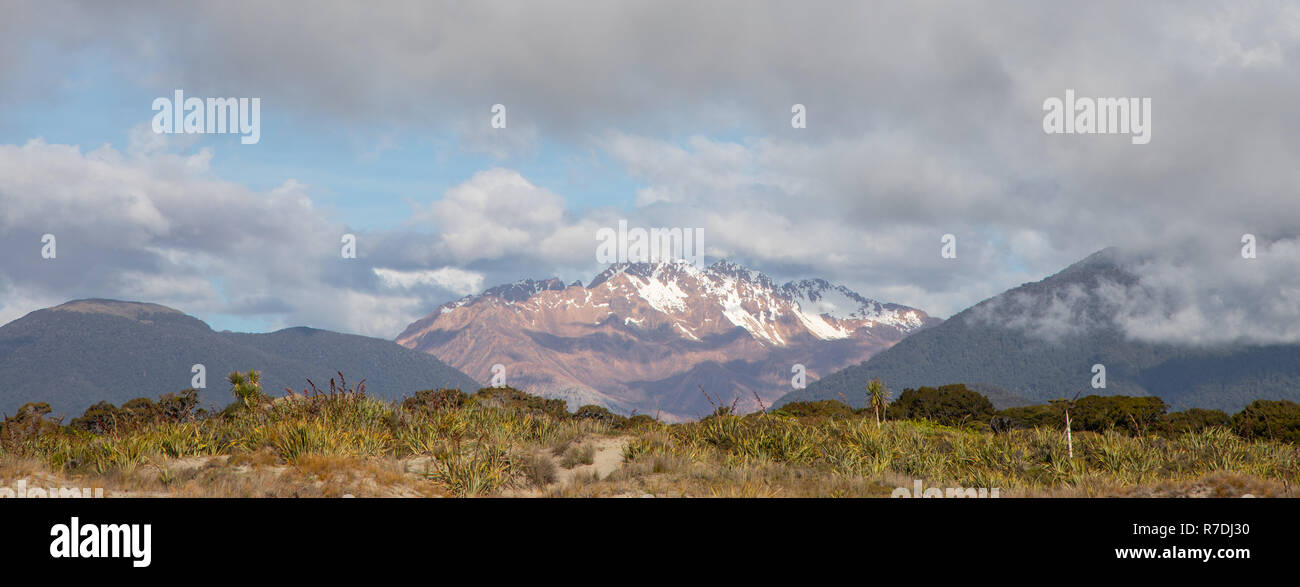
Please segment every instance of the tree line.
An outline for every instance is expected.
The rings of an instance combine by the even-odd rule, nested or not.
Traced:
[[[1153,396],[1107,396],[1091,395],[1071,400],[1060,399],[1044,404],[1016,407],[998,410],[987,397],[969,389],[961,383],[904,390],[895,401],[890,400],[882,382],[877,379],[865,386],[867,408],[853,409],[845,402],[834,400],[794,402],[782,406],[778,412],[794,416],[835,416],[861,414],[881,420],[927,420],[946,425],[998,433],[1016,429],[1048,428],[1065,429],[1068,412],[1070,430],[1100,432],[1112,430],[1136,436],[1151,434],[1171,436],[1216,427],[1229,429],[1246,439],[1269,439],[1300,444],[1300,404],[1284,400],[1256,400],[1232,415],[1221,410],[1196,408],[1174,411],[1161,398]]]

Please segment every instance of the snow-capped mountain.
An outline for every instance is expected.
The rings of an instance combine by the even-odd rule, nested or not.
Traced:
[[[570,401],[571,407],[592,402],[620,411],[656,414],[668,419],[693,418],[713,409],[701,388],[716,400],[756,410],[759,402],[769,403],[791,389],[792,366],[802,364],[809,379],[864,360],[914,331],[939,322],[917,309],[868,299],[847,288],[816,279],[777,285],[766,275],[723,261],[703,269],[680,262],[611,265],[585,286],[578,282],[566,285],[558,279],[518,281],[445,304],[425,318],[413,323],[396,339],[399,344],[434,355],[485,383],[490,380],[492,364],[505,365],[507,385]]]

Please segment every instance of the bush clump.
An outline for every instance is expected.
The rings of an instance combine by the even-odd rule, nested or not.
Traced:
[[[1300,404],[1284,400],[1256,400],[1232,417],[1231,424],[1233,430],[1246,439],[1266,439],[1283,441],[1293,443],[1300,443]]]
[[[561,457],[560,465],[564,468],[568,469],[580,465],[589,465],[594,463],[595,447],[588,443],[577,445],[569,445],[563,453]]]
[[[968,390],[964,384],[948,384],[937,388],[924,386],[918,389],[905,389],[895,402],[887,408],[889,419],[930,420],[941,424],[953,426],[969,423],[987,423],[995,413],[992,403],[984,396],[976,392]]]
[[[439,389],[435,390],[425,390],[417,391],[413,397],[406,398],[402,403],[403,408],[412,413],[420,413],[429,414],[449,410],[458,409],[464,405],[468,399],[468,395],[458,389]]]
[[[619,430],[635,430],[643,427],[652,426],[658,421],[646,414],[635,414],[616,423],[615,428]]]
[[[626,417],[616,414],[603,406],[590,404],[579,407],[572,417],[578,420],[592,420],[606,424],[616,426],[626,419]]]
[[[25,442],[41,435],[57,431],[61,425],[60,420],[44,418],[53,411],[47,402],[29,402],[20,407],[14,417],[5,416],[0,425],[0,447],[6,451],[14,451]]]
[[[1044,428],[1049,429],[1064,429],[1064,415],[1063,411],[1052,406],[1044,404],[1009,408],[998,412],[994,420],[1006,427],[994,426],[995,430]]]
[[[1071,410],[1071,424],[1074,430],[1102,432],[1109,430],[1115,430],[1125,432],[1131,435],[1140,435],[1159,426],[1167,407],[1160,398],[1151,396],[1136,397],[1128,396],[1102,396],[1090,395],[1077,400]]]
[[[531,395],[519,390],[509,387],[490,387],[478,390],[472,397],[474,402],[483,405],[543,414],[562,419],[569,417],[566,401],[559,399],[552,399]]]
[[[74,429],[93,434],[99,435],[138,430],[147,426],[165,423],[176,423],[193,420],[196,416],[195,411],[198,405],[198,391],[192,388],[176,393],[163,394],[156,403],[148,398],[135,398],[124,403],[120,408],[107,401],[102,401],[87,408],[81,416],[72,420],[69,425]]]
[[[1187,433],[1200,432],[1212,428],[1229,428],[1230,418],[1224,411],[1198,408],[1192,408],[1184,411],[1166,414],[1162,420],[1162,432],[1167,435],[1174,436]]]
[[[553,459],[546,455],[535,454],[523,457],[519,464],[520,470],[531,485],[538,488],[543,488],[555,482],[557,477],[557,467]]]
[[[818,401],[798,401],[788,403],[773,411],[774,414],[798,418],[848,418],[855,415],[855,411],[848,405],[838,400],[820,400]]]

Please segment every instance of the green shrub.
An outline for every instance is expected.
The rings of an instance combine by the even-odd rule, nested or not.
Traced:
[[[626,418],[612,412],[603,406],[589,404],[579,407],[573,415],[573,419],[584,420],[592,420],[612,425],[617,425],[621,420],[625,420]]]
[[[1177,416],[1164,414],[1166,406],[1160,398],[1151,396],[1134,397],[1128,396],[1101,396],[1091,395],[1076,400],[1070,409],[1071,430],[1101,432],[1113,430],[1139,436],[1148,432],[1169,432],[1172,426],[1178,426],[1180,431],[1204,429],[1213,418],[1209,415],[1213,410],[1194,410]],[[1047,429],[1065,429],[1065,414],[1061,405],[1044,404],[1009,408],[998,412],[992,422],[995,430],[1040,428]],[[1194,424],[1188,417],[1195,419],[1207,418],[1206,423]]]
[[[70,424],[72,428],[89,433],[102,435],[117,431],[120,426],[125,427],[129,421],[129,417],[111,403],[106,401],[102,401],[87,408],[82,416],[73,419]]]
[[[124,403],[121,408],[121,411],[128,415],[134,423],[139,422],[139,423],[156,421],[157,415],[157,407],[153,401],[147,398],[135,398]]]
[[[166,423],[175,423],[192,420],[195,416],[194,410],[197,406],[197,389],[187,389],[175,394],[170,393],[162,395],[157,403],[144,397],[129,400],[119,408],[108,402],[102,401],[89,407],[81,416],[72,420],[69,425],[74,429],[94,434],[106,434],[137,430],[153,424]]]
[[[436,390],[425,390],[417,391],[413,397],[406,398],[401,404],[408,412],[429,414],[452,409],[457,409],[464,405],[468,398],[467,394],[457,389],[438,389]]]
[[[15,451],[24,443],[29,440],[59,429],[59,420],[46,420],[45,418],[52,410],[48,403],[42,402],[30,402],[20,407],[15,416],[11,417],[6,416],[0,424],[0,447],[6,451]]]
[[[837,400],[821,400],[817,401],[800,401],[787,403],[773,412],[775,414],[799,418],[813,418],[817,417],[834,418],[848,418],[853,416],[855,412],[850,406]]]
[[[1009,428],[1020,429],[1045,428],[1058,429],[1064,429],[1064,415],[1062,411],[1050,405],[1034,405],[1028,406],[1014,407],[999,411],[995,420],[1001,423],[1005,423]],[[994,427],[1000,430],[1006,428],[1000,428]]]
[[[1246,439],[1270,439],[1300,444],[1300,404],[1289,401],[1256,400],[1241,411],[1233,415],[1231,422],[1233,430]]]
[[[636,414],[616,423],[616,429],[623,430],[634,430],[642,427],[653,426],[658,422],[649,415],[643,414]]]
[[[156,404],[156,416],[164,422],[180,422],[192,420],[197,416],[196,411],[199,402],[197,389],[189,388],[176,393],[168,393],[161,396]]]
[[[565,400],[545,398],[529,394],[510,387],[504,387],[494,388],[490,387],[478,390],[472,397],[474,402],[484,405],[540,414],[545,414],[561,419],[569,417]]]
[[[905,389],[896,401],[891,404],[887,410],[890,419],[928,420],[952,426],[976,422],[987,423],[994,414],[995,410],[991,402],[981,394],[968,390],[964,384],[951,384],[938,387],[922,387],[918,389]]]
[[[269,398],[262,392],[259,371],[251,370],[244,374],[236,371],[229,374],[227,378],[232,387],[231,393],[238,403],[249,409],[259,406]]]
[[[1229,427],[1230,419],[1224,411],[1198,408],[1193,408],[1183,411],[1170,413],[1164,416],[1162,423],[1163,432],[1169,435],[1178,435],[1193,432],[1200,432],[1210,428],[1218,427],[1225,428]]]
[[[1135,435],[1141,435],[1154,428],[1158,428],[1167,406],[1160,398],[1152,396],[1137,397],[1125,396],[1102,396],[1090,395],[1076,401],[1070,412],[1072,428],[1077,431],[1092,431],[1101,432],[1113,429]]]
[[[27,421],[33,419],[40,419],[49,414],[52,410],[48,403],[44,402],[30,402],[21,406],[14,417],[14,421]]]

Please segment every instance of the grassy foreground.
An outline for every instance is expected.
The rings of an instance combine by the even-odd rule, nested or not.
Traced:
[[[572,497],[713,496],[760,497],[884,497],[921,479],[925,487],[1000,488],[1000,496],[1296,496],[1300,449],[1290,443],[1246,440],[1219,427],[1171,436],[1132,436],[1118,432],[1074,432],[1072,459],[1062,430],[1042,428],[995,433],[944,426],[924,421],[876,421],[871,414],[796,417],[779,411],[738,416],[723,411],[697,422],[666,424],[642,415],[627,419],[590,406],[570,414],[560,401],[537,398],[512,389],[486,389],[469,396],[453,391],[424,392],[401,403],[385,402],[348,389],[269,399],[246,384],[237,402],[219,413],[130,419],[115,414],[108,429],[91,432],[45,419],[38,410],[7,418],[0,432],[0,487],[24,478],[29,486],[103,487],[109,496],[568,496]]]

